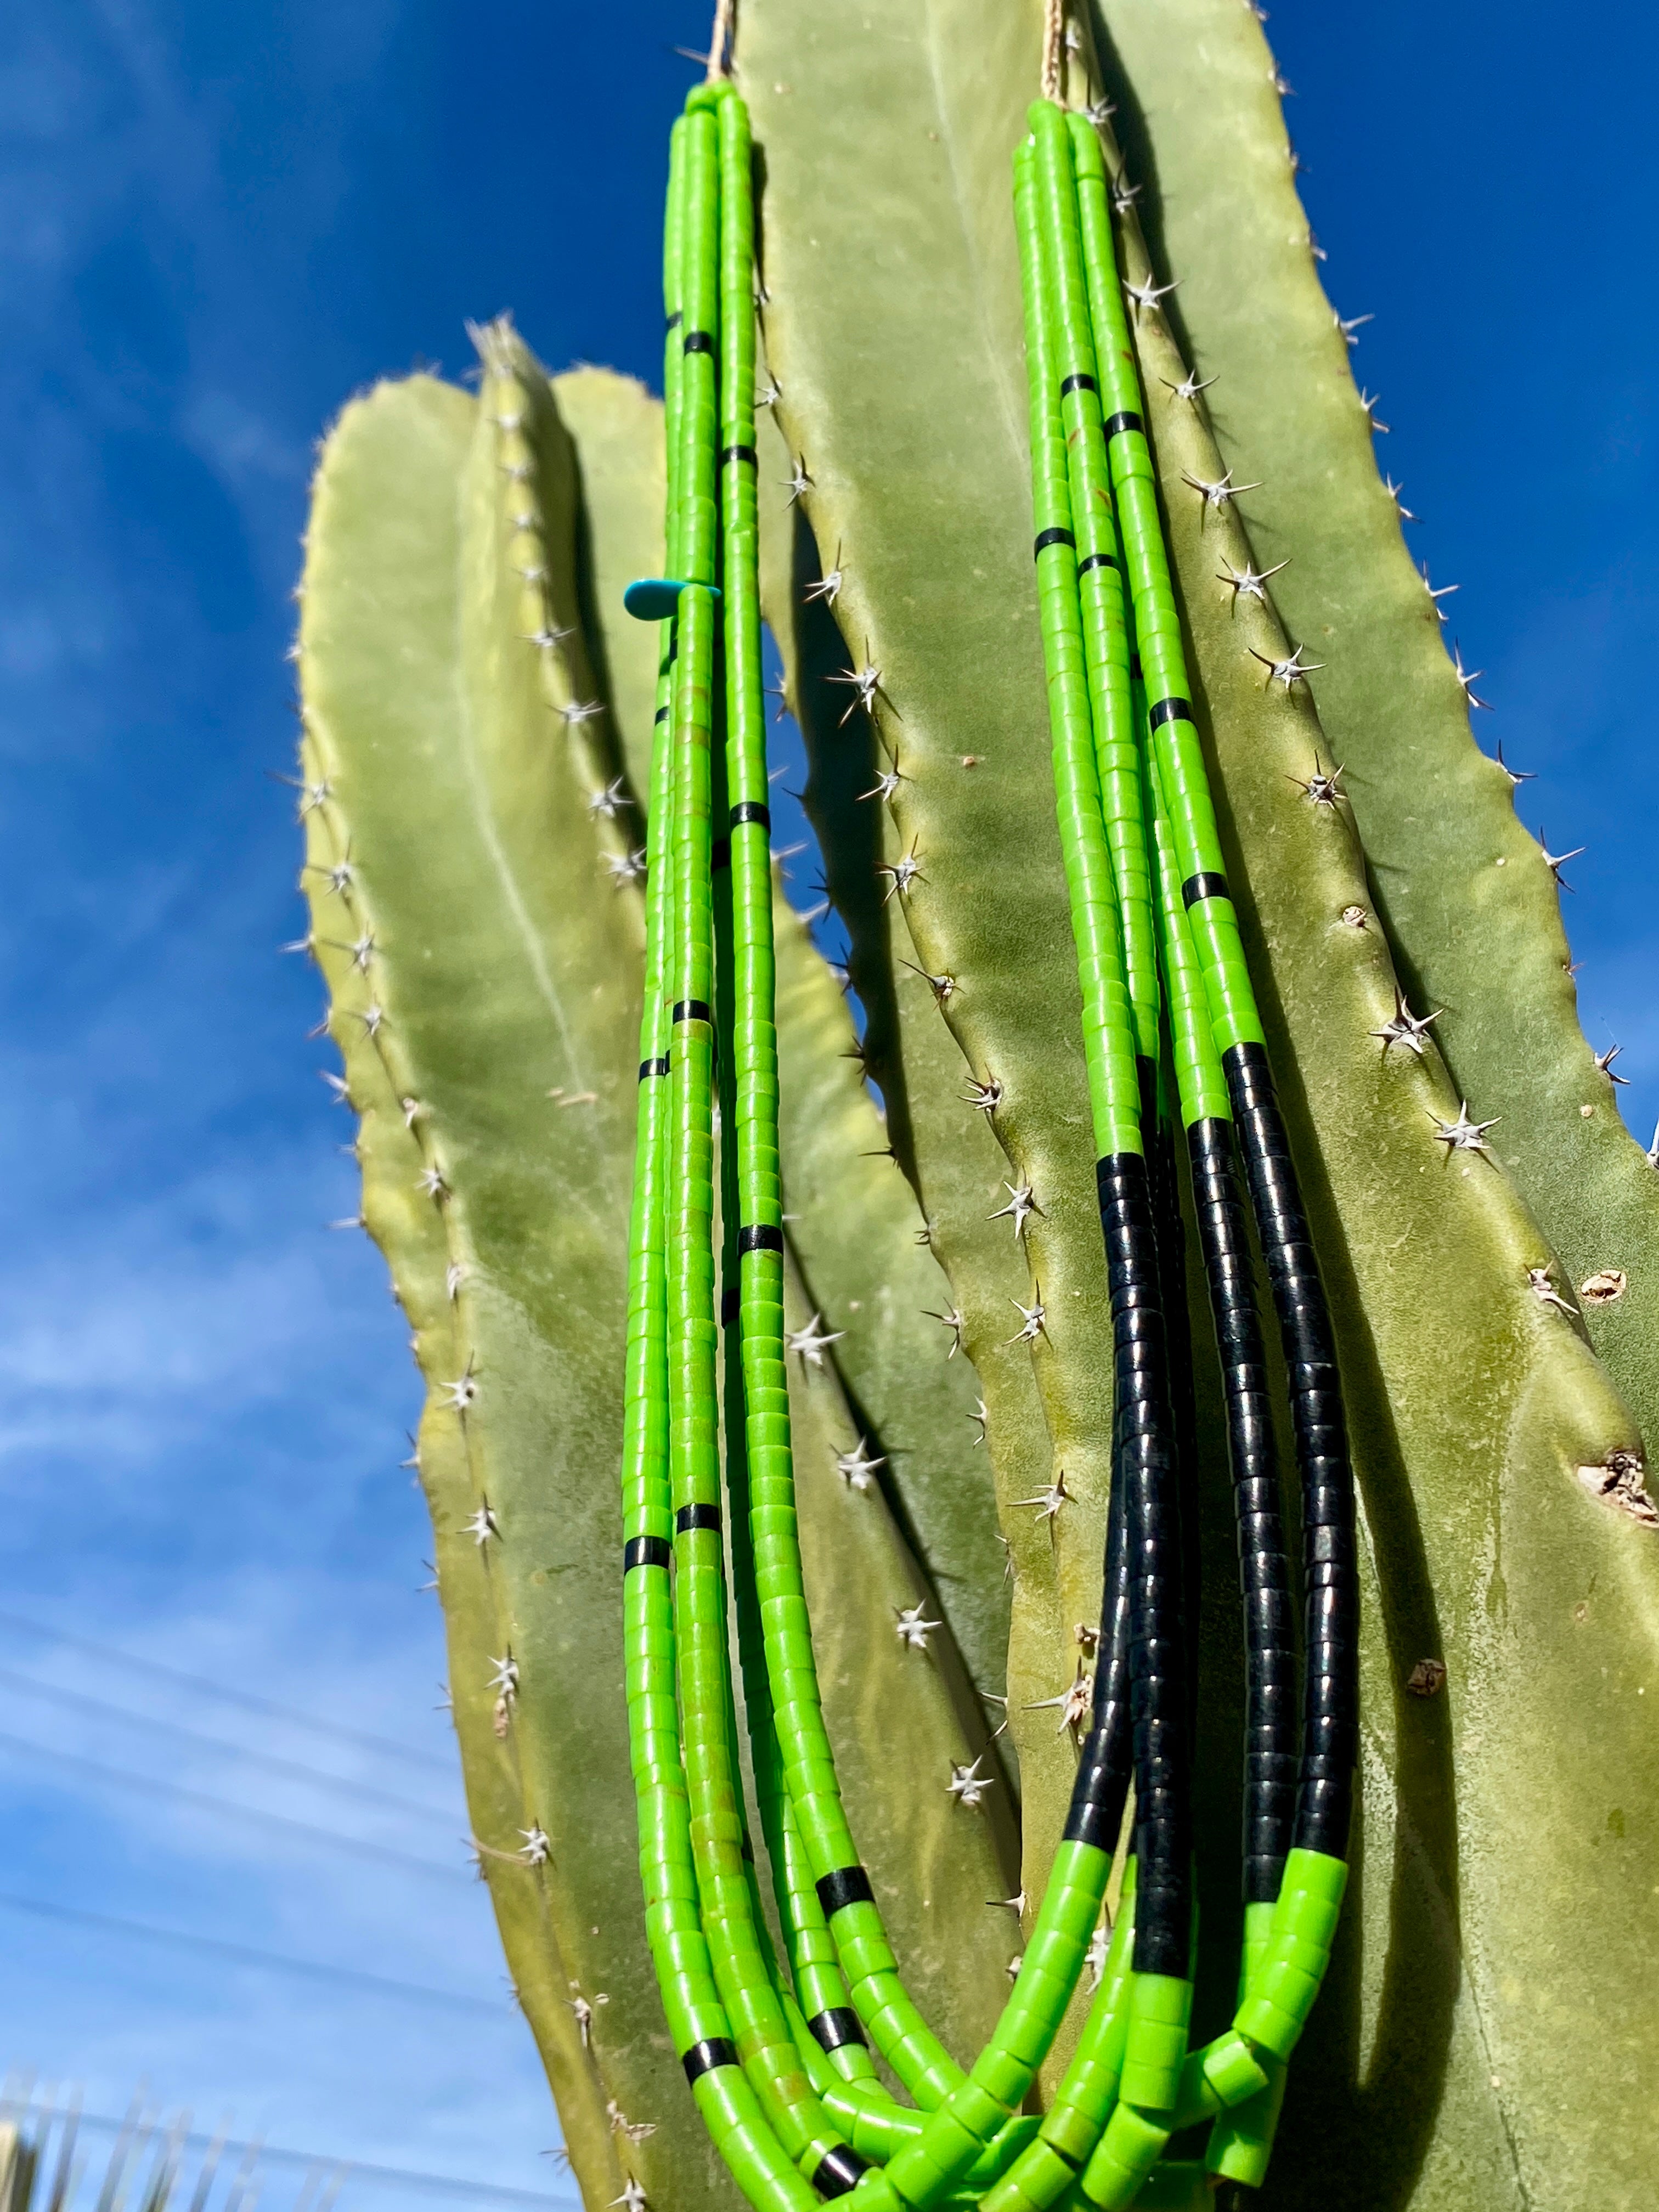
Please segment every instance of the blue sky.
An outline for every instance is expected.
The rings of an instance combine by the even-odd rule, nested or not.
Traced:
[[[536,2191],[556,2191],[554,2120],[523,2026],[510,2011],[483,1894],[464,1878],[434,1601],[422,1595],[424,1514],[399,1464],[417,1399],[404,1332],[372,1250],[322,1225],[356,1209],[345,1124],[319,1082],[318,984],[275,947],[300,933],[289,797],[267,777],[292,755],[285,648],[312,441],[353,388],[421,362],[465,368],[464,319],[511,307],[542,356],[656,373],[658,217],[665,138],[707,11],[647,0],[620,35],[613,11],[503,0],[487,14],[432,0],[46,0],[0,30],[0,775],[5,779],[0,1106],[10,1228],[0,1256],[0,1910],[8,2062],[85,2081],[89,2107],[115,2112],[143,2075],[156,2101],[285,2145]],[[1513,763],[1537,770],[1522,813],[1584,854],[1567,908],[1592,1042],[1623,1043],[1626,1111],[1644,1138],[1659,1109],[1659,1029],[1653,1018],[1652,580],[1655,137],[1644,108],[1659,36],[1632,5],[1598,10],[1594,64],[1532,0],[1342,11],[1281,0],[1270,21],[1330,287],[1344,313],[1371,313],[1356,364],[1394,428],[1382,453],[1425,522],[1413,544],[1458,594],[1455,627]],[[20,1908],[17,1899],[236,1944],[425,1990],[399,1996]],[[112,1707],[337,1778],[318,1783],[100,1709]],[[221,1687],[413,1750],[413,1758],[224,1700]],[[422,2202],[411,2188],[353,2183],[346,2203]],[[181,1789],[254,1808],[247,1819],[169,1793]],[[194,1686],[100,1654],[108,1650],[184,1672]]]

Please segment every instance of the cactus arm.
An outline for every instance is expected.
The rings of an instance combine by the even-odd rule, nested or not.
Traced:
[[[1310,2039],[1292,2068],[1277,2186],[1310,2189],[1341,2112],[1351,2168],[1425,2206],[1469,2202],[1468,2174],[1483,2174],[1481,2204],[1547,2201],[1595,2179],[1605,2202],[1621,2203],[1654,2154],[1655,2130],[1631,2120],[1659,1928],[1630,1926],[1618,1878],[1572,1879],[1614,1806],[1624,1830],[1659,1837],[1644,1699],[1605,1698],[1593,1685],[1646,1674],[1659,1644],[1659,1563],[1638,1516],[1593,1499],[1640,1450],[1632,1418],[1582,1340],[1559,1315],[1541,1316],[1528,1278],[1545,1250],[1538,1228],[1496,1163],[1435,1144],[1458,1099],[1443,1066],[1375,1042],[1395,1005],[1395,978],[1378,933],[1341,920],[1366,899],[1363,852],[1341,806],[1315,804],[1304,789],[1316,750],[1334,759],[1310,702],[1262,687],[1261,663],[1290,649],[1269,608],[1231,605],[1214,574],[1251,557],[1239,518],[1207,511],[1183,479],[1215,480],[1222,465],[1200,411],[1175,395],[1185,365],[1160,317],[1147,313],[1135,331],[1184,606],[1207,709],[1230,866],[1249,888],[1247,938],[1277,1060],[1297,1072],[1287,1097],[1297,1157],[1315,1164],[1316,1243],[1339,1260],[1339,1340],[1353,1406],[1367,1540],[1364,1920],[1391,1930],[1351,1993],[1370,2046],[1371,2094],[1345,2106],[1340,2042]],[[1455,1692],[1437,1710],[1402,1696],[1408,1641],[1439,1639]],[[1559,1854],[1571,1935],[1539,1931],[1531,1907],[1540,1839]],[[1401,2128],[1399,2107],[1429,2051],[1445,2089],[1439,2113]],[[1617,2020],[1612,2039],[1578,2064],[1564,2052],[1567,2018]],[[1461,1852],[1428,1811],[1455,1775]],[[1121,227],[1127,275],[1143,283],[1151,272],[1133,216]],[[1468,1346],[1474,1310],[1490,1352],[1447,1365],[1447,1347]],[[1601,1614],[1587,1594],[1611,1572],[1620,1595]]]
[[[1501,1116],[1497,1150],[1559,1260],[1559,1293],[1612,1267],[1628,1278],[1622,1295],[1581,1305],[1586,1329],[1650,1441],[1659,1428],[1659,1178],[1619,1118],[1613,1084],[1583,1036],[1556,887],[1538,846],[1516,814],[1512,779],[1474,744],[1468,702],[1374,454],[1370,422],[1311,253],[1262,27],[1231,0],[1107,0],[1103,10],[1119,64],[1135,86],[1127,152],[1170,273],[1181,276],[1177,319],[1200,374],[1219,379],[1210,398],[1224,460],[1261,483],[1242,503],[1262,566],[1290,559],[1270,588],[1291,636],[1314,641],[1312,690],[1367,850],[1376,902],[1418,1012],[1440,1007],[1434,1031],[1458,1087],[1480,1118]],[[1180,189],[1158,196],[1156,179],[1179,176]]]
[[[583,2019],[571,1996],[627,1996],[577,1951],[565,1958],[549,1897],[549,1875],[524,1858],[526,1835],[553,1821],[526,1774],[514,1708],[491,1683],[490,1657],[515,1652],[514,1607],[499,1566],[501,1542],[477,1516],[487,1511],[502,1534],[518,1520],[514,1504],[474,1450],[476,1427],[453,1408],[454,1385],[478,1360],[475,1285],[449,1272],[462,1266],[449,1207],[421,1186],[430,1171],[455,1176],[450,1130],[410,1061],[387,964],[407,939],[395,894],[403,874],[398,837],[379,837],[365,772],[394,773],[400,759],[435,760],[449,749],[458,701],[454,597],[460,534],[456,489],[476,423],[472,403],[425,379],[355,404],[337,428],[324,454],[309,542],[301,651],[307,782],[328,792],[305,816],[313,940],[331,993],[331,1030],[345,1058],[349,1098],[360,1115],[365,1223],[390,1258],[429,1390],[416,1455],[434,1518],[451,1657],[452,1692],[474,1830],[519,1993],[556,2087],[571,2165],[591,2199],[617,2192],[623,2179],[592,2046],[603,2050],[609,2009]],[[396,652],[373,614],[380,593],[396,611]],[[631,2118],[647,2118],[649,2104],[635,2094]],[[619,1907],[612,1936],[634,1933]],[[627,2113],[632,2083],[613,2085]],[[352,948],[372,939],[365,965]]]
[[[538,626],[514,566],[538,566],[516,551],[513,513],[539,515],[550,565],[567,568],[556,485],[540,475],[541,442],[500,428],[492,377],[462,465],[441,469],[409,428],[419,388],[387,389],[347,413],[322,459],[301,636],[301,673],[332,823],[346,850],[374,934],[366,976],[379,1010],[374,1040],[415,1121],[443,1194],[429,1198],[454,1280],[453,1370],[433,1372],[422,1456],[440,1437],[465,1448],[477,1508],[492,1514],[483,1544],[471,1537],[441,1551],[441,1594],[467,1541],[483,1557],[495,1606],[494,1638],[461,1648],[465,1612],[451,1625],[459,1727],[501,1741],[526,1797],[518,1827],[486,1863],[495,1882],[525,1882],[540,1893],[564,1987],[550,2002],[583,2031],[570,2149],[590,2201],[609,2201],[627,2173],[651,2187],[675,2177],[676,2199],[722,2202],[726,2189],[663,2029],[652,1988],[633,1850],[619,1641],[614,1370],[622,1353],[622,1273],[613,1229],[631,1116],[638,926],[611,912],[586,797],[605,763],[591,760],[592,733],[567,738],[542,689],[550,650],[526,641]],[[337,1000],[331,1029],[356,1041],[368,1029],[357,1000]],[[565,699],[585,699],[586,672],[559,661]],[[538,2002],[538,1981],[514,1963],[527,2005]],[[610,2127],[652,2128],[638,2142]]]
[[[629,2173],[678,2206],[725,2191],[664,2032],[641,1921],[622,1710],[614,1489],[616,1401],[606,1355],[621,1334],[621,1284],[611,1249],[633,1103],[638,941],[635,887],[605,890],[599,864],[634,835],[584,805],[610,766],[603,733],[579,720],[568,736],[542,687],[568,702],[590,696],[588,671],[536,645],[514,568],[539,566],[502,535],[502,493],[541,514],[556,613],[575,601],[556,467],[564,433],[524,374],[511,401],[489,376],[464,474],[453,434],[441,469],[420,447],[422,405],[465,425],[473,410],[437,386],[383,392],[347,415],[325,453],[312,534],[302,664],[310,728],[307,779],[331,787],[308,817],[319,945],[337,988],[332,1029],[356,1060],[371,1042],[393,1104],[365,1127],[364,1148],[404,1132],[410,1189],[430,1212],[418,1290],[437,1316],[422,1353],[431,1391],[421,1449],[429,1485],[452,1466],[465,1489],[439,1549],[470,1780],[480,1759],[510,1760],[519,1797],[492,1826],[472,1779],[476,1825],[496,1894],[535,1905],[514,1944],[514,1974],[544,2045],[588,2201],[607,2203]],[[835,1468],[858,1439],[830,1369],[804,1414],[803,1481],[818,1480],[805,1560],[810,1595],[831,1631],[825,1701],[838,1740],[869,1747],[854,1759],[849,1799],[925,1999],[964,2047],[984,2033],[1000,2001],[1014,1931],[983,1902],[1006,1887],[995,1821],[962,1814],[946,1793],[952,1763],[971,1764],[987,1741],[944,1631],[925,1653],[904,1650],[894,1619],[927,1588],[880,1495],[851,1492]],[[381,1195],[365,1212],[384,1237],[401,1285],[411,1264],[408,1196],[394,1218]],[[907,1779],[936,1769],[938,1784],[907,1822],[888,1802],[895,1771],[872,1755],[881,1741]],[[349,850],[360,915],[349,935],[320,887]],[[530,461],[501,458],[501,415],[526,412]],[[919,1893],[908,1877],[918,1833],[936,1876]],[[402,544],[422,549],[421,595],[392,556]],[[490,1689],[491,1661],[509,1655],[519,1672],[510,1693]],[[487,1504],[494,1523],[483,1547],[463,1527]],[[480,1575],[495,1608],[485,1620],[465,1597]],[[442,1200],[418,1190],[423,1164],[442,1170]],[[529,1864],[525,1838],[540,1828],[547,1861]],[[655,2130],[638,2140],[612,2134],[611,2106],[621,2123]],[[373,935],[366,974],[353,961],[356,935]],[[404,1097],[422,1109],[404,1131]]]

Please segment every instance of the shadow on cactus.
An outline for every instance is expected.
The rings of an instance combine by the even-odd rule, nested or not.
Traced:
[[[1304,236],[1259,21],[1235,0],[1111,0],[1095,9],[896,0],[877,45],[828,14],[746,0],[675,130],[666,231],[664,401],[603,370],[548,377],[506,322],[480,329],[477,398],[419,376],[352,403],[323,449],[301,599],[305,879],[364,1172],[363,1223],[385,1249],[428,1387],[417,1459],[432,1511],[474,1842],[588,2205],[908,2208],[1264,2204],[1489,2211],[1646,2203],[1659,2148],[1638,2063],[1657,2025],[1659,1785],[1647,1705],[1659,1592],[1639,1422],[1650,1419],[1659,1182],[1619,1121],[1563,982],[1552,867],[1519,830],[1401,543]],[[809,748],[807,799],[866,1028],[781,897],[770,857],[762,620]],[[1425,780],[1449,795],[1415,872],[1394,857]],[[1572,1282],[1616,1251],[1623,1288],[1582,1311]],[[1519,1073],[1522,994],[1548,1070]]]

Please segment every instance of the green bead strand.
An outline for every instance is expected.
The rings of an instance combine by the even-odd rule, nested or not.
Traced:
[[[1161,773],[1156,756],[1148,749],[1149,784],[1156,802],[1152,811],[1160,963],[1164,978],[1180,1117],[1186,1127],[1205,1119],[1230,1121],[1232,1115],[1219,1053],[1216,1046],[1202,971],[1192,940],[1181,892],[1181,878],[1170,812],[1161,793]]]
[[[717,2144],[757,2212],[806,2212],[817,2196],[786,2160],[735,2057],[702,1925],[675,1690],[677,1645],[666,1567],[672,1496],[665,1453],[674,1406],[666,1342],[665,1226],[684,1235],[684,1220],[667,1221],[665,1169],[685,1127],[662,1063],[669,1038],[665,996],[682,879],[684,796],[674,774],[676,740],[694,706],[699,657],[693,622],[692,651],[683,658],[677,640],[667,658],[674,672],[670,716],[659,723],[650,818],[654,860],[647,878],[647,988],[641,1032],[643,1061],[634,1220],[630,1236],[629,1363],[626,1393],[623,1483],[627,1689],[647,1930],[675,2047],[700,2059],[692,2092]],[[672,167],[665,298],[672,319],[684,273],[683,212],[696,190],[693,134],[681,131]],[[680,454],[671,456],[670,546],[683,550]],[[708,592],[690,595],[710,608]]]
[[[786,1838],[793,1824],[777,1744],[754,1561],[750,1455],[776,1449],[770,1423],[787,1422],[769,823],[759,603],[754,398],[755,357],[752,159],[746,109],[730,95],[718,107],[720,192],[720,454],[726,720],[725,787],[728,806],[732,984],[729,1051],[722,1069],[723,1159],[727,1160],[726,1240],[731,1258],[722,1305],[737,1373],[728,1380],[728,1401],[740,1414],[728,1427],[727,1480],[734,1590],[756,1791],[787,1954],[807,2016],[848,2009],[850,2000],[799,1849]],[[867,2048],[854,2040],[831,2053],[832,2071],[846,2079],[874,2079]]]
[[[1142,398],[1106,209],[1106,179],[1097,134],[1085,117],[1065,118],[1072,143],[1081,231],[1113,486],[1116,496],[1140,663],[1151,708],[1152,740],[1164,768],[1182,883],[1194,887],[1189,921],[1205,979],[1218,1050],[1265,1042],[1231,899],[1224,891],[1224,861],[1202,751],[1192,712],[1180,622],[1164,541],[1155,470],[1145,430]]]
[[[1045,100],[1031,108],[1037,232],[1042,246],[1042,292],[1051,325],[1048,403],[1058,405],[1067,464],[1077,579],[1094,734],[1101,811],[1116,888],[1125,978],[1133,1013],[1136,1051],[1149,1064],[1158,1060],[1159,1002],[1150,866],[1142,787],[1141,733],[1133,699],[1133,655],[1120,542],[1105,443],[1071,150],[1065,118]]]
[[[679,494],[684,575],[674,692],[676,781],[672,989],[675,1006],[672,1102],[669,1313],[671,1476],[676,1515],[674,1603],[681,1724],[691,1801],[691,1832],[705,1938],[738,2056],[776,2144],[809,2175],[844,2148],[813,2094],[777,1989],[756,1900],[748,1850],[730,1670],[721,1522],[714,1282],[713,1007],[716,989],[716,908],[711,869],[710,805],[720,776],[712,757],[715,690],[714,592],[717,546],[700,541],[700,520],[720,514],[716,484],[719,380],[714,348],[721,321],[720,125],[708,101],[688,116]]]
[[[1045,2212],[1075,2187],[1079,2172],[1092,2153],[1116,2100],[1126,2039],[1133,1937],[1135,1861],[1132,1855],[1127,1862],[1117,1918],[1090,2014],[1075,2051],[1039,2129],[1037,2137],[983,2199],[982,2212]]]
[[[1065,435],[1057,403],[1054,338],[1045,306],[1048,255],[1037,205],[1035,148],[1025,143],[1015,154],[1015,210],[1021,249],[1030,381],[1034,526],[1039,603],[1051,724],[1053,770],[1083,1004],[1083,1032],[1097,1157],[1142,1152],[1134,1023],[1125,977],[1116,885],[1105,836],[1077,584],[1078,561]]]

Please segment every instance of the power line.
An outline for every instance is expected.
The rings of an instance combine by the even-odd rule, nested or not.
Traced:
[[[91,1714],[109,1717],[229,1755],[284,1776],[356,1796],[386,1808],[437,1821],[453,1817],[441,1808],[407,1800],[357,1781],[186,1728],[183,1724],[137,1712],[0,1666],[0,1682],[46,1699]]]
[[[319,1718],[253,1693],[154,1661],[120,1651],[88,1638],[0,1610],[0,1626],[37,1638],[76,1649],[123,1668],[143,1673],[347,1742],[452,1773],[452,1762],[403,1743]]]
[[[292,2149],[270,2144],[181,2131],[173,2138],[182,2148],[211,2149],[216,2146],[222,2153],[253,2154],[262,2160],[343,2170],[346,2177],[410,2186],[434,2193],[538,2207],[564,2206],[570,2202],[568,2196],[557,2197],[514,2187],[358,2160],[340,2155]],[[83,2112],[78,2115],[78,2125],[118,2135],[133,2124],[132,2120]]]
[[[458,1869],[419,1858],[392,1847],[368,1842],[279,1814],[263,1811],[167,1781],[105,1766],[101,1763],[0,1733],[0,1747],[93,1775],[105,1781],[149,1794],[167,1796],[222,1814],[228,1814],[266,1828],[280,1828],[364,1858],[374,1858],[422,1873],[453,1880],[470,1880]]]
[[[369,1993],[504,2018],[511,2017],[507,2001],[410,1984],[367,1972],[286,1956],[224,1939],[161,1927],[50,1901],[0,1893],[0,1909],[95,1928],[161,1945],[188,1949],[258,1968],[361,1989]]]

